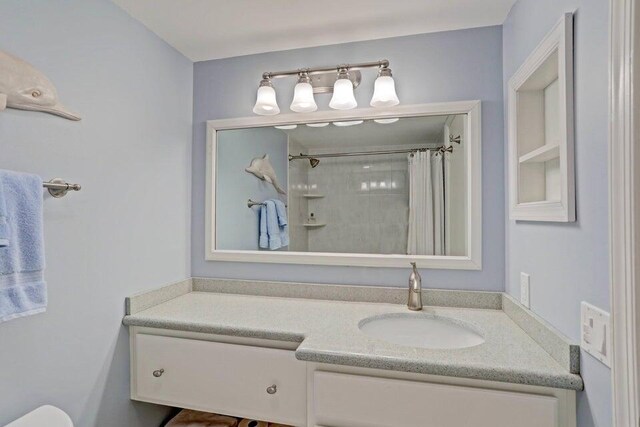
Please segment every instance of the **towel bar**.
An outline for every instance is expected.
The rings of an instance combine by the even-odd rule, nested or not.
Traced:
[[[247,204],[248,207],[251,208],[254,206],[260,206],[264,205],[264,202],[256,202],[250,199],[248,199]],[[285,203],[285,207],[288,207],[287,203],[286,205]]]
[[[48,189],[49,194],[56,198],[60,198],[65,196],[69,191],[80,191],[82,187],[78,184],[71,184],[67,182],[60,178],[55,178],[47,182],[43,182],[43,187]]]

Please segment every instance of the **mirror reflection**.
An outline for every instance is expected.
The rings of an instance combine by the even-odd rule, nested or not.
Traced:
[[[301,124],[226,130],[218,131],[216,153],[215,245],[218,250],[286,251],[320,253],[340,253],[466,256],[467,151],[465,142],[466,114],[451,115]]]

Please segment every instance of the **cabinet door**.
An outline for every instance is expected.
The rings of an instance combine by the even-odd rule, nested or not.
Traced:
[[[453,427],[558,427],[558,401],[555,397],[468,387],[352,375],[318,371],[314,373],[313,423],[317,426],[332,427],[397,427],[402,426]]]
[[[142,334],[137,334],[134,341],[135,351],[133,378],[133,398],[137,400],[258,419],[300,426],[306,425],[306,364],[295,359],[294,352],[285,350],[228,344],[188,339]]]

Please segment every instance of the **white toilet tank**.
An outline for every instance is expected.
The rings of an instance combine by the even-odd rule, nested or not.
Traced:
[[[44,405],[5,426],[6,427],[73,427],[72,421],[66,413],[60,409],[49,405]]]

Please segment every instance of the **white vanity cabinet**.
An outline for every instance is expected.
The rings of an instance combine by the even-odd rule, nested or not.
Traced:
[[[299,426],[306,426],[306,363],[296,360],[293,350],[215,342],[195,337],[165,336],[145,330],[132,332],[132,398],[136,400],[224,414],[265,420]]]
[[[486,388],[478,386],[445,384],[421,381],[349,374],[320,370],[313,373],[312,401],[310,426],[337,427],[379,427],[402,426],[447,427],[556,427],[573,425],[560,413],[562,396]]]
[[[391,427],[410,426],[445,427],[575,427],[575,392],[570,390],[456,378],[416,374],[304,362],[295,358],[296,343],[280,342],[138,327],[131,327],[131,399],[160,404],[270,421],[297,426],[322,427]]]

